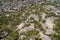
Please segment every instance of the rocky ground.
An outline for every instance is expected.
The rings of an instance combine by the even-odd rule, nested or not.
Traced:
[[[12,0],[14,1],[10,0],[9,1],[8,0],[1,2],[4,4],[0,6],[0,11],[1,9],[0,14],[0,40],[60,40],[60,1],[59,3],[60,0],[56,1],[57,0]]]

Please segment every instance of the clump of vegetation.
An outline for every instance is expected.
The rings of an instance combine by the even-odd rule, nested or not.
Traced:
[[[35,23],[35,28],[39,28],[41,31],[44,31],[44,29],[38,20],[38,23],[36,20],[35,22],[34,25]]]
[[[60,34],[53,33],[51,36],[51,39],[54,40],[60,40]]]
[[[54,31],[60,34],[60,15],[59,17],[57,17],[56,21],[55,19],[55,24]]]
[[[0,2],[0,6],[4,5],[3,4],[1,0]]]
[[[45,21],[47,20],[42,20],[43,23],[47,22]]]
[[[35,40],[39,39],[39,40],[41,39],[37,36],[39,33],[39,31],[37,30],[31,30],[23,32],[23,36],[24,34],[25,36],[21,38],[20,36],[20,40],[30,40],[31,37],[33,40]],[[37,38],[36,39],[36,37],[37,37]]]
[[[55,21],[55,26],[53,30],[56,32],[51,35],[52,36],[52,40],[60,40],[60,17],[59,15]]]
[[[3,39],[5,40],[18,40],[18,32],[14,32],[13,34],[9,35],[8,36]]]
[[[56,14],[53,12],[48,13],[50,12],[46,12],[47,16],[46,14],[46,18],[49,17],[54,16],[52,17],[56,17]]]
[[[40,38],[35,38],[35,40],[43,40]]]
[[[35,30],[29,30],[31,31],[27,31],[23,33],[23,34],[27,36],[38,35],[39,31]]]

